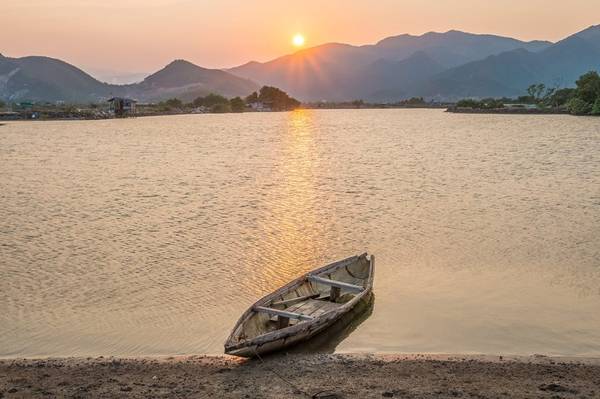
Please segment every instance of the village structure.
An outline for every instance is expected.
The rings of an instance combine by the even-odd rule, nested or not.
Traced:
[[[134,116],[136,113],[136,107],[137,101],[133,99],[127,98],[117,97],[113,97],[108,100],[109,106],[109,112],[113,113],[115,116],[119,117]]]

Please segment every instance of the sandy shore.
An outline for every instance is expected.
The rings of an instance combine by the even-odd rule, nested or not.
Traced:
[[[0,398],[45,397],[125,397],[129,398],[172,397],[211,398],[215,397],[238,398],[383,398],[387,397],[410,398],[600,398],[600,359],[560,359],[541,356],[508,358],[476,356],[426,356],[293,354],[273,356],[261,360],[243,360],[231,357],[197,356],[129,359],[109,358],[22,360],[0,360]]]

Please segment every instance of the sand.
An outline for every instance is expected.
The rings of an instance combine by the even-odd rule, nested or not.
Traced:
[[[129,359],[115,358],[17,359],[0,361],[0,398],[45,397],[67,397],[74,398],[105,397],[144,398],[148,397],[235,398],[467,398],[600,398],[600,359],[561,359],[542,356],[516,357],[388,355],[295,354],[271,356],[262,361],[220,356],[197,356]]]

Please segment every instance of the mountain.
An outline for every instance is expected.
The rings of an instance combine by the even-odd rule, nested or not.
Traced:
[[[0,55],[0,99],[26,99],[44,101],[54,101],[58,100],[71,101],[88,101],[107,96],[110,91],[110,86],[98,81],[81,70],[65,62],[53,58],[34,56],[19,58],[9,58]]]
[[[259,85],[246,79],[238,77],[221,70],[202,68],[183,60],[174,61],[161,70],[149,76],[139,83],[126,85],[114,85],[101,82],[79,69],[63,61],[46,57],[34,57],[10,58],[0,55],[0,99],[12,101],[26,100],[39,101],[91,102],[104,100],[112,96],[123,96],[132,97],[142,101],[153,101],[176,97],[189,102],[199,96],[213,92],[227,96],[245,96],[258,89]]]
[[[444,33],[430,32],[420,36],[404,35],[389,37],[371,45],[357,46],[339,43],[330,43],[306,49],[262,63],[253,61],[227,70],[206,69],[183,60],[174,61],[159,71],[134,84],[116,85],[101,82],[79,69],[62,61],[45,57],[8,58],[0,55],[0,100],[20,100],[86,102],[103,100],[110,96],[128,96],[143,101],[154,101],[177,97],[185,101],[213,92],[227,96],[245,96],[258,89],[260,85],[276,86],[302,101],[344,101],[358,99],[373,101],[392,102],[416,96],[441,100],[453,100],[468,97],[522,96],[528,86],[535,83],[543,83],[550,87],[572,87],[576,79],[588,70],[600,70],[600,25],[595,25],[555,43],[540,41],[523,41],[501,36],[468,33],[452,30]]]
[[[175,97],[185,101],[191,101],[199,96],[203,96],[212,93],[217,93],[228,97],[245,96],[260,88],[257,84],[247,79],[241,78],[221,70],[203,68],[184,60],[175,60],[159,71],[145,78],[141,83],[127,86],[129,95],[145,99],[161,99]]]
[[[550,87],[568,87],[573,86],[578,77],[591,70],[600,70],[600,26],[594,26],[558,42],[538,52],[533,52],[522,49],[505,52],[447,70],[434,76],[412,93],[431,98],[450,100],[468,97],[494,97],[523,95],[528,86],[535,83],[543,83]]]
[[[519,48],[523,48],[532,51],[540,51],[553,43],[545,41],[537,41],[525,42],[511,38],[493,35],[468,33],[455,30],[451,30],[444,33],[430,32],[420,36],[404,35],[389,37],[378,42],[375,46],[379,51],[380,56],[391,57],[398,59],[405,58],[418,51],[423,52],[440,64],[450,68],[473,61],[482,59],[488,56]]]
[[[308,99],[317,100],[325,99],[332,100],[345,100],[351,94],[345,84],[348,80],[358,69],[367,65],[377,59],[372,54],[370,50],[345,44],[331,43],[302,50],[293,54],[284,56],[265,63],[252,62],[227,70],[232,73],[267,85],[279,87],[293,96],[304,100]]]
[[[533,51],[541,51],[552,44],[540,41],[526,42],[504,37],[491,35],[480,35],[456,31],[451,31],[444,33],[429,32],[421,36],[403,35],[386,38],[373,45],[357,46],[335,43],[331,43],[299,51],[264,63],[252,62],[230,69],[231,73],[266,84],[276,86],[303,100],[342,100],[350,98],[368,98],[375,97],[388,98],[395,93],[402,93],[401,87],[405,84],[408,73],[395,75],[384,72],[381,77],[372,76],[378,70],[393,71],[395,63],[408,59],[416,54],[432,63],[445,69],[506,51],[523,48]],[[387,78],[385,86],[392,86],[393,90],[387,94],[376,87],[384,80],[384,74]],[[371,87],[367,84],[351,84],[358,79],[367,79],[380,82]],[[402,64],[395,67],[402,71]]]
[[[429,78],[445,70],[443,66],[434,60],[423,51],[418,51],[409,57],[400,61],[393,61],[386,59],[380,59],[362,68],[352,75],[347,84],[354,93],[360,93],[365,94],[359,98],[369,101],[382,102],[394,101],[400,98],[405,98],[409,96],[411,91],[415,90]]]
[[[588,28],[579,32],[572,36],[575,36],[593,43],[597,45],[596,46],[600,48],[600,25],[594,25],[596,26],[591,26]]]
[[[529,85],[540,81],[539,73],[542,68],[542,62],[535,54],[523,49],[519,49],[488,57],[484,60],[472,62],[443,72],[433,77],[416,90],[417,94],[430,98],[434,98],[442,100],[453,100],[468,97],[490,97],[513,96],[522,94]]]

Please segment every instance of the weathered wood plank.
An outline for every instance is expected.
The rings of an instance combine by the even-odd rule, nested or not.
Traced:
[[[289,299],[280,301],[278,301],[271,303],[271,306],[287,306],[310,299],[316,298],[320,296],[320,293],[316,293],[314,294],[301,296],[294,298]]]
[[[305,301],[297,302],[297,303],[292,305],[286,309],[286,311],[298,313],[304,313],[299,310],[303,308],[303,307],[307,305],[306,300]]]
[[[254,309],[256,311],[287,318],[289,319],[308,320],[313,320],[313,317],[298,313],[291,312],[283,310],[276,309],[260,306],[255,306]]]
[[[311,300],[307,300],[305,304],[302,307],[301,313],[312,317],[312,315],[315,311],[319,309],[323,302],[324,301]]]
[[[312,313],[311,312],[311,316],[317,318],[326,313],[339,309],[339,308],[343,305],[335,303],[327,301],[328,302],[324,302],[324,306],[322,306],[316,310]]]
[[[321,314],[325,313],[333,309],[336,309],[343,305],[330,302],[326,300],[309,299],[304,303],[302,307],[297,309],[296,312],[300,312],[305,315],[308,315],[314,317]]]
[[[351,284],[335,280],[328,279],[312,275],[311,274],[308,278],[309,281],[314,282],[320,284],[336,287],[349,291],[354,292],[362,292],[365,288],[361,286]]]

